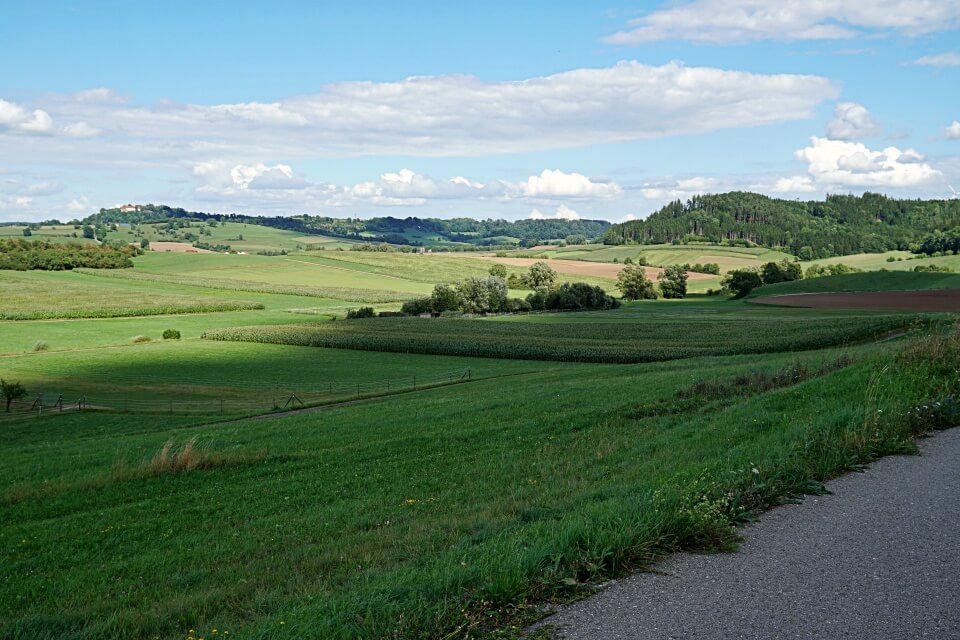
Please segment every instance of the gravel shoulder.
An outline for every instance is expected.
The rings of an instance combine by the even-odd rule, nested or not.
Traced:
[[[921,442],[921,456],[895,456],[879,460],[863,473],[848,474],[827,484],[833,495],[807,498],[802,504],[783,506],[763,514],[759,522],[743,529],[745,541],[738,553],[708,555],[676,554],[655,565],[654,570],[617,581],[600,593],[563,608],[537,625],[554,625],[565,639],[853,639],[960,638],[960,428],[953,428]]]

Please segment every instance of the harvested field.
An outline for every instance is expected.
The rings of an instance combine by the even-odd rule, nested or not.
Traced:
[[[574,260],[556,259],[509,258],[481,256],[481,259],[489,260],[516,267],[528,267],[537,262],[545,262],[558,273],[616,279],[624,265],[616,263],[605,263]],[[654,281],[662,269],[653,267],[645,267],[646,276]],[[689,272],[688,276],[690,280],[699,280],[717,278],[711,275]]]
[[[901,310],[935,312],[960,312],[960,289],[944,289],[940,290],[818,293],[759,297],[748,302],[756,304],[825,309],[858,309]]]
[[[150,249],[157,252],[178,252],[201,253],[214,253],[213,251],[197,248],[188,243],[182,242],[176,242],[156,241],[150,243]]]

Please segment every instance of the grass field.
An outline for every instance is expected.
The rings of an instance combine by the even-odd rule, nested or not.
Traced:
[[[0,319],[7,320],[132,316],[239,310],[263,307],[261,303],[242,299],[227,300],[207,295],[193,295],[186,299],[183,295],[165,294],[155,291],[145,291],[134,283],[87,278],[71,272],[20,272],[0,271]]]
[[[789,493],[816,490],[817,482],[879,454],[911,450],[910,437],[928,424],[903,418],[906,411],[953,388],[947,369],[959,363],[956,338],[946,346],[923,345],[897,355],[905,345],[854,349],[850,366],[778,389],[678,405],[670,399],[699,379],[727,380],[759,367],[751,357],[715,358],[631,366],[593,365],[476,382],[291,418],[200,427],[183,419],[103,417],[94,425],[77,415],[6,427],[1,463],[3,488],[0,557],[8,577],[0,585],[5,637],[209,637],[223,635],[258,638],[459,637],[509,626],[532,602],[575,594],[591,583],[642,565],[657,555],[677,548],[725,548],[733,541],[729,524]],[[151,461],[168,441],[179,447],[194,439],[197,455],[210,462],[192,471],[172,472]],[[765,357],[761,369],[776,370],[796,362],[813,369],[842,355],[831,350]]]
[[[211,245],[229,245],[233,251],[253,253],[260,251],[293,251],[310,247],[323,247],[330,249],[350,246],[353,242],[325,236],[307,236],[298,232],[251,224],[231,222],[218,223],[214,228],[202,222],[192,222],[190,227],[165,233],[165,223],[139,225],[140,235],[135,234],[130,225],[119,225],[118,231],[110,231],[107,236],[108,240],[139,243],[142,238],[151,242],[166,241],[180,241],[184,232],[189,232],[198,236],[200,240]],[[210,235],[200,235],[200,228],[209,231]]]
[[[960,272],[960,256],[943,256],[935,258],[923,257],[904,251],[890,251],[885,253],[873,254],[859,254],[816,260],[802,263],[805,269],[814,264],[826,265],[833,264],[844,264],[864,270],[871,271],[884,269],[888,270],[903,271],[913,270],[916,266],[928,266],[932,265],[949,268],[956,272]],[[893,257],[893,261],[888,260]]]
[[[667,266],[675,264],[718,263],[722,273],[732,269],[748,267],[757,267],[766,262],[793,258],[787,254],[760,247],[751,248],[704,245],[623,245],[617,246],[595,245],[583,245],[537,251],[550,257],[601,262],[623,262],[627,257],[635,261],[640,257],[645,257],[652,266]]]
[[[889,272],[876,272],[856,273],[799,280],[764,286],[755,289],[747,296],[751,298],[762,296],[813,293],[869,291],[895,291],[960,288],[960,274],[893,271]]]
[[[81,229],[75,229],[73,225],[44,225],[40,228],[31,231],[32,235],[28,237],[23,236],[24,225],[0,225],[0,239],[13,238],[30,240],[35,239],[58,243],[81,244],[94,244],[95,240],[83,238]]]
[[[615,311],[471,318],[330,320],[356,303],[344,291],[369,302],[430,292],[433,283],[488,273],[489,262],[468,258],[330,250],[276,256],[154,253],[135,258],[135,268],[105,272],[0,272],[0,311],[61,313],[242,302],[262,309],[85,319],[0,320],[0,376],[28,387],[27,407],[36,395],[88,396],[93,411],[0,416],[0,567],[0,638],[58,639],[155,638],[515,638],[546,600],[566,600],[678,548],[729,550],[736,540],[734,525],[793,494],[818,490],[820,481],[886,453],[911,451],[913,437],[959,414],[960,333],[948,333],[949,317],[765,307],[713,296],[631,303]],[[844,275],[776,286],[818,290],[960,287],[955,275],[892,273]],[[351,402],[307,413],[274,416],[271,410],[294,392],[311,403]],[[164,329],[180,330],[181,340],[161,340]],[[228,420],[255,413],[266,414],[256,421]]]

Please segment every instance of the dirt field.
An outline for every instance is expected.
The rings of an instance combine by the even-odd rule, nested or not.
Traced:
[[[180,252],[203,253],[215,253],[209,250],[197,248],[188,243],[178,242],[170,242],[158,241],[150,243],[150,249],[157,252]]]
[[[943,312],[960,312],[960,289],[943,289],[941,290],[902,291],[800,294],[762,297],[748,301],[755,304],[832,309],[865,309]]]
[[[599,277],[616,279],[619,273],[625,265],[614,263],[606,263],[579,261],[575,260],[518,258],[506,258],[486,256],[478,256],[483,259],[497,262],[507,265],[521,267],[528,267],[536,262],[545,262],[558,273]],[[645,271],[648,278],[655,281],[657,276],[662,270],[655,267],[645,267]],[[711,279],[715,276],[690,272],[688,276],[689,280]]]

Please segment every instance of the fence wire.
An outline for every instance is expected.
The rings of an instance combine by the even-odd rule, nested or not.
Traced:
[[[167,383],[196,389],[196,393],[192,395],[138,393],[102,395],[82,392],[41,392],[12,402],[8,412],[0,413],[0,422],[47,415],[90,411],[138,414],[199,415],[234,415],[259,414],[338,402],[386,395],[463,382],[472,379],[471,368],[452,372],[356,383],[334,382],[303,384],[288,387],[276,386],[231,385],[226,389],[235,389],[243,394],[217,393],[223,387],[213,388],[201,383],[195,385],[180,379]],[[164,383],[152,378],[141,383]]]

